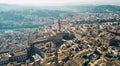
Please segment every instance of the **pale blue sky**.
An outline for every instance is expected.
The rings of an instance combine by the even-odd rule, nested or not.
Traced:
[[[25,5],[30,5],[39,6],[37,5],[42,6],[51,6],[60,5],[64,5],[77,4],[94,4],[92,5],[96,4],[100,4],[113,5],[119,5],[120,4],[120,0],[0,0],[0,3],[11,4]]]

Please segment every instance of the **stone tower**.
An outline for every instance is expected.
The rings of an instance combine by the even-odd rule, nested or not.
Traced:
[[[58,23],[58,31],[61,32],[61,23],[59,18]]]

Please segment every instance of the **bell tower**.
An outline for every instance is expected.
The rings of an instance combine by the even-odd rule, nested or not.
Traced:
[[[58,31],[61,32],[61,23],[59,18],[58,21]]]

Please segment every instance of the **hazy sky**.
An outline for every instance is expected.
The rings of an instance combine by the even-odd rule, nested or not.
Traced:
[[[78,4],[104,4],[108,5],[106,4],[111,5],[119,5],[120,4],[120,0],[0,0],[0,3],[11,4],[25,5],[33,5],[38,6],[36,5],[47,6],[52,6],[59,5],[57,6],[61,5],[65,5]]]

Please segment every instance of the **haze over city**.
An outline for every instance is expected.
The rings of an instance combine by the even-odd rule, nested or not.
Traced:
[[[112,5],[119,5],[120,1],[120,0],[0,0],[0,3],[5,4],[13,4],[22,5],[26,5],[39,6],[55,6],[68,5],[77,5],[86,4],[97,5],[95,4],[100,5],[109,5],[107,4]]]
[[[0,66],[120,66],[120,4],[120,0],[0,0]]]

